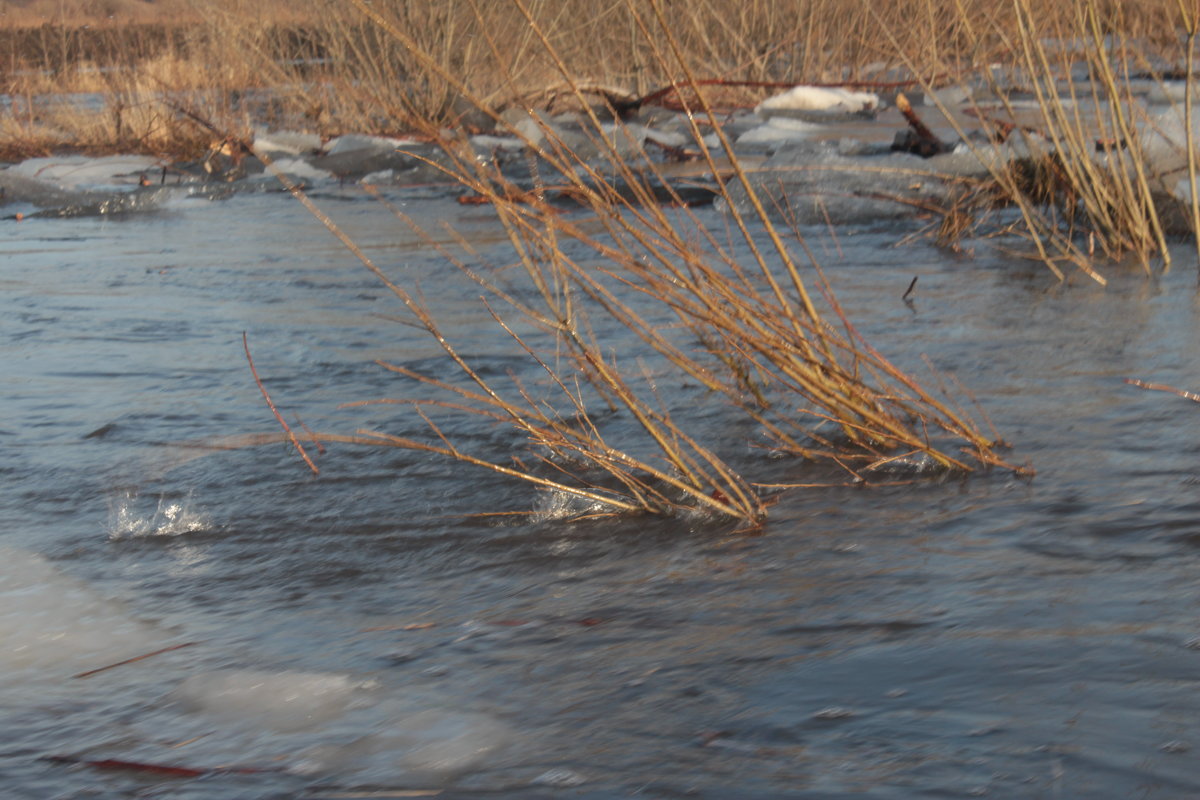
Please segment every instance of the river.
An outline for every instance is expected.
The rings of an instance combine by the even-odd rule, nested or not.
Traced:
[[[264,384],[289,421],[317,431],[371,429],[430,438],[407,406],[342,404],[421,391],[373,363],[382,358],[433,374],[445,368],[428,336],[394,320],[404,307],[293,199],[275,191],[210,198],[176,195],[141,213],[1,223],[2,352],[0,543],[0,783],[7,798],[311,798],[418,796],[524,798],[917,798],[1179,798],[1200,796],[1194,749],[1200,746],[1200,500],[1200,406],[1182,397],[1127,386],[1125,377],[1200,389],[1200,337],[1194,256],[1180,248],[1173,271],[1160,279],[1117,268],[1107,289],[1079,279],[1062,286],[1043,268],[982,243],[969,255],[899,240],[909,229],[896,221],[807,233],[851,318],[878,348],[922,377],[921,354],[968,387],[1035,478],[996,473],[878,488],[797,489],[780,494],[760,535],[735,534],[728,525],[676,519],[564,521],[534,488],[435,455],[329,443],[314,477],[286,443],[219,448],[279,429],[247,368],[243,331]],[[360,189],[331,186],[313,196],[395,280],[416,288],[468,356],[498,374],[523,368],[455,267]],[[394,189],[388,196],[453,249],[447,221],[481,252],[504,262],[504,238],[489,209],[459,205],[445,187]],[[520,448],[518,434],[469,419],[449,424],[473,451],[501,461]],[[744,461],[763,457],[714,411],[696,420]],[[668,404],[688,405],[688,390],[665,383],[657,389]],[[175,645],[187,646],[83,677],[79,674]],[[773,477],[799,477],[801,466],[779,463]],[[703,209],[700,217],[720,227],[720,209]],[[174,775],[121,763],[180,767]],[[917,275],[911,304],[900,298]]]

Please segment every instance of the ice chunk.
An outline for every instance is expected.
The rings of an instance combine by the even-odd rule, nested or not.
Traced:
[[[318,135],[299,132],[279,131],[272,133],[260,128],[255,133],[254,144],[257,151],[264,152],[273,157],[284,155],[296,156],[317,151],[321,148],[321,139]]]
[[[498,150],[514,151],[523,149],[525,145],[523,141],[515,137],[480,134],[470,138],[471,145],[481,152],[485,153],[492,150]]]
[[[118,187],[136,187],[141,176],[162,169],[158,159],[146,156],[115,156],[105,157],[64,156],[30,159],[8,168],[11,173],[45,182],[64,189],[110,189]]]
[[[1139,124],[1139,138],[1142,150],[1152,173],[1160,175],[1186,174],[1187,162],[1187,126],[1182,106],[1167,108],[1158,113],[1148,115],[1143,122]],[[1200,138],[1200,109],[1194,109],[1192,115],[1192,132],[1194,137]]]
[[[736,142],[739,146],[770,144],[803,140],[811,137],[813,131],[819,129],[819,125],[802,120],[779,117],[772,117],[764,124],[756,127],[741,135]]]
[[[276,168],[285,174],[295,182],[318,181],[332,179],[331,172],[315,167],[303,159],[286,157],[275,160],[274,164]]]
[[[149,626],[134,620],[120,604],[104,598],[84,583],[63,574],[39,555],[14,548],[0,547],[0,685],[27,681],[43,674],[56,680],[86,670],[103,666],[153,650],[165,644],[165,636]]]
[[[374,684],[335,673],[275,672],[256,670],[221,670],[188,677],[173,692],[173,698],[190,711],[202,712],[224,721],[245,722],[282,732],[293,732],[312,728],[338,718],[367,697]]]
[[[354,774],[359,780],[387,781],[403,777],[416,780],[440,779],[464,772],[499,754],[512,738],[512,731],[498,720],[483,714],[430,709],[394,718],[386,728],[344,744],[327,744],[315,746],[303,752],[296,768],[297,772]]]
[[[417,140],[355,134],[348,134],[336,138],[329,142],[324,151],[326,156],[345,155],[350,153],[359,154],[380,154],[389,153],[399,148],[407,147],[420,144]]]

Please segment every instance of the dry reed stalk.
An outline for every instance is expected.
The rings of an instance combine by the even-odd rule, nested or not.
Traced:
[[[1070,18],[1047,18],[1027,0],[1012,0],[1013,27],[982,30],[972,23],[967,7],[960,4],[959,11],[970,37],[1000,40],[1013,54],[1037,103],[1041,123],[1034,129],[979,115],[994,141],[1020,135],[1030,156],[1008,164],[997,160],[994,154],[973,142],[946,107],[939,109],[991,172],[991,177],[966,204],[992,205],[999,200],[1018,209],[1025,232],[1041,259],[1060,279],[1065,277],[1058,264],[1068,263],[1102,285],[1107,281],[1096,267],[1096,255],[1114,262],[1132,254],[1148,274],[1156,260],[1169,270],[1170,259],[1161,201],[1170,194],[1165,175],[1155,174],[1143,144],[1146,130],[1160,136],[1130,89],[1131,75],[1148,71],[1123,33],[1137,28],[1116,11],[1107,15],[1096,0],[1083,0],[1072,5]],[[1082,59],[1091,77],[1085,94],[1071,78],[1073,65]],[[1019,117],[1003,89],[992,76],[990,85],[1011,120]],[[1184,110],[1186,137],[1191,141],[1190,97],[1192,84],[1189,76]],[[1186,170],[1194,177],[1196,164],[1190,145]],[[1200,206],[1192,206],[1193,230],[1200,221]],[[1063,45],[1081,40],[1083,53]],[[1186,29],[1190,18],[1183,12],[1177,21]],[[1058,54],[1051,54],[1048,43],[1059,43]],[[1098,155],[1098,143],[1105,143],[1106,151]]]
[[[692,114],[709,118],[736,178],[751,196],[751,215],[731,209],[735,240],[725,246],[685,207],[676,218],[655,202],[647,178],[663,180],[654,162],[635,163],[622,146],[623,129],[608,126],[585,101],[585,93],[526,0],[511,0],[584,112],[584,133],[600,157],[586,157],[552,125],[540,122],[539,139],[525,144],[563,178],[572,197],[591,212],[584,222],[562,216],[536,192],[516,191],[497,170],[481,165],[463,142],[439,136],[449,161],[448,174],[494,206],[537,303],[528,302],[472,270],[465,270],[491,296],[552,340],[548,359],[485,300],[496,324],[547,378],[547,390],[536,394],[515,378],[507,389],[485,379],[456,352],[426,308],[388,278],[294,187],[290,187],[399,298],[476,389],[429,377],[397,365],[383,365],[407,378],[457,396],[455,401],[386,400],[411,403],[440,444],[367,432],[384,444],[437,453],[585,498],[611,510],[671,513],[690,507],[758,524],[765,514],[765,502],[731,466],[677,423],[645,378],[634,380],[603,347],[591,330],[589,315],[602,312],[623,325],[679,372],[720,393],[788,451],[844,467],[857,479],[916,454],[945,469],[971,471],[972,463],[929,440],[930,429],[961,439],[977,465],[1001,464],[996,447],[964,414],[941,402],[864,343],[837,304],[809,252],[805,254],[842,333],[826,321],[796,259],[757,198],[657,2],[649,4],[652,19],[644,19],[633,2],[626,3],[660,71],[681,70],[680,85],[689,87],[699,104]],[[565,484],[524,468],[495,464],[461,451],[423,409],[428,405],[508,422],[525,435],[544,465],[571,479]],[[499,116],[442,62],[373,4],[351,0],[361,13],[399,43],[426,69],[494,119]],[[589,396],[620,410],[636,423],[649,450],[643,456],[611,446],[589,410]],[[706,348],[697,355],[659,317],[664,311]],[[716,173],[716,157],[694,126],[695,144]],[[733,254],[734,245],[749,251],[749,266]],[[836,434],[818,431],[828,422]]]
[[[1190,7],[1182,0],[1178,0],[1179,19],[1186,33],[1186,42],[1184,52],[1186,67],[1184,111],[1186,144],[1187,173],[1190,183],[1189,199],[1190,221],[1197,258],[1198,270],[1200,270],[1200,196],[1198,196],[1196,181],[1198,172],[1193,114],[1194,104],[1193,91],[1195,87],[1195,48],[1198,31],[1200,31],[1200,8]]]

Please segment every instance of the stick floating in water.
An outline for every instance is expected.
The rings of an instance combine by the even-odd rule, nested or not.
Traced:
[[[198,644],[198,642],[187,642],[167,647],[101,667],[76,674],[72,677],[77,679],[90,677],[94,675],[117,667],[136,662],[164,653],[188,647]]]
[[[1126,378],[1125,383],[1148,390],[1169,392],[1190,400],[1196,402],[1200,402],[1200,395],[1189,391],[1183,390],[1164,384],[1150,383],[1131,378]]]

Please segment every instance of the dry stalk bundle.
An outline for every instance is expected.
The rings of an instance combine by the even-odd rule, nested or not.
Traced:
[[[940,109],[991,172],[952,212],[968,216],[1001,205],[1017,209],[1024,234],[1056,277],[1065,278],[1060,265],[1071,265],[1102,285],[1106,280],[1096,265],[1099,259],[1115,262],[1132,256],[1148,274],[1157,262],[1165,272],[1171,265],[1166,216],[1180,204],[1171,193],[1182,174],[1195,185],[1196,165],[1193,136],[1191,56],[1197,13],[1181,2],[1168,26],[1183,30],[1187,39],[1181,55],[1186,61],[1184,99],[1178,112],[1183,134],[1162,131],[1133,90],[1134,77],[1153,73],[1144,50],[1128,37],[1135,28],[1118,6],[1087,0],[1071,4],[1066,19],[1044,14],[1028,0],[1011,0],[1011,23],[976,23],[963,3],[958,6],[963,29],[978,43],[999,40],[1014,57],[1013,65],[1037,105],[1037,124],[1017,124],[1021,116],[991,71],[989,88],[999,99],[1006,118],[977,110],[973,112],[993,142],[1020,141],[1028,156],[1011,162],[998,158],[973,142],[946,107]],[[1162,151],[1164,142],[1184,152],[1177,153],[1178,168],[1165,169],[1162,154],[1151,154],[1151,142]],[[1185,213],[1194,239],[1200,221],[1200,202],[1191,196]],[[1077,81],[1079,64],[1086,69],[1088,81]],[[972,228],[957,223],[954,228],[960,235]]]
[[[656,203],[651,182],[670,186],[653,161],[629,154],[626,131],[586,103],[586,87],[575,79],[525,0],[511,0],[586,114],[583,130],[591,157],[550,122],[541,122],[537,137],[518,132],[543,166],[561,177],[561,188],[589,213],[562,214],[542,185],[531,191],[513,186],[497,168],[477,159],[466,140],[426,129],[440,140],[448,161],[442,168],[472,194],[489,201],[508,234],[519,277],[519,292],[458,261],[459,267],[483,289],[486,307],[498,327],[545,377],[541,385],[487,379],[461,356],[419,299],[390,280],[325,217],[326,224],[392,289],[458,368],[466,384],[431,378],[399,365],[383,365],[398,374],[451,396],[444,400],[391,400],[374,402],[409,402],[428,425],[435,441],[422,442],[378,432],[358,432],[382,444],[434,452],[591,502],[588,513],[716,514],[756,526],[765,517],[767,502],[751,482],[675,417],[654,391],[652,378],[607,351],[592,324],[602,316],[632,332],[662,366],[727,399],[730,410],[766,433],[776,447],[813,461],[836,465],[859,483],[903,460],[963,473],[1001,462],[998,437],[983,433],[970,415],[920,386],[864,341],[842,311],[810,253],[798,259],[756,196],[657,3],[628,5],[660,70],[672,72],[698,104],[688,109],[695,146],[715,175],[720,154],[749,194],[754,210],[748,216],[731,207],[732,234],[713,233],[683,202],[672,208]],[[434,407],[505,422],[521,432],[532,447],[537,463],[496,464],[460,449],[426,411]],[[501,117],[399,25],[362,0],[350,0],[366,17],[405,48],[418,63],[497,121]],[[592,409],[599,407],[631,420],[642,441],[633,447],[614,445]],[[720,139],[721,154],[708,147],[695,120],[706,119]],[[538,343],[517,330],[537,330]],[[944,444],[957,439],[960,453]]]

